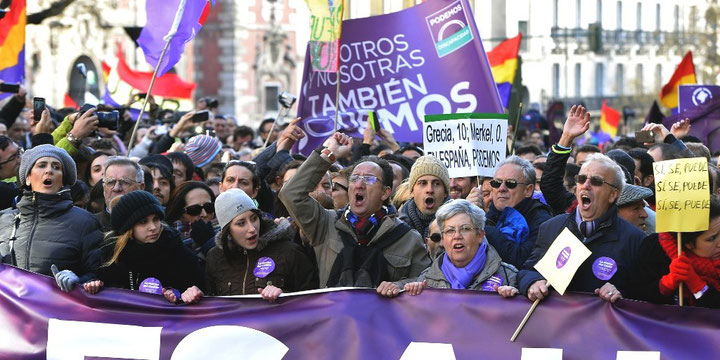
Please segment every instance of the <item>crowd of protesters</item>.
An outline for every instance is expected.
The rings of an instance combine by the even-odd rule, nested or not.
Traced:
[[[172,303],[201,301],[203,296],[259,294],[273,302],[284,292],[348,286],[375,288],[381,296],[420,295],[425,287],[494,292],[508,298],[519,294],[532,301],[550,296],[547,281],[533,267],[566,227],[592,251],[571,282],[568,290],[593,293],[607,301],[629,298],[659,303],[677,304],[677,289],[682,286],[689,305],[720,308],[720,171],[706,146],[687,134],[691,123],[681,120],[669,130],[657,123],[644,126],[654,137],[654,143],[639,143],[625,136],[614,143],[576,145],[590,128],[590,115],[581,105],[570,108],[559,142],[547,145],[541,132],[519,137],[516,146],[491,177],[450,178],[446,167],[416,144],[398,144],[389,130],[366,128],[361,140],[337,132],[307,157],[291,150],[305,135],[296,120],[276,124],[268,118],[255,130],[217,112],[217,100],[200,98],[194,111],[182,114],[152,104],[148,117],[140,120],[135,144],[129,144],[134,122],[129,111],[123,111],[118,129],[100,128],[98,113],[111,110],[102,106],[85,111],[46,108],[36,117],[23,89],[0,106],[0,254],[4,263],[53,277],[64,292],[79,286],[93,295],[107,286],[157,293]],[[652,162],[687,157],[707,157],[710,167],[709,230],[682,234],[682,255],[678,256],[677,233],[655,233],[655,191]],[[201,123],[194,122],[196,112],[209,109],[211,116]]]

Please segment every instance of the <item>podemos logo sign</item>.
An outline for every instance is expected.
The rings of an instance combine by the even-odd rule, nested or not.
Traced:
[[[436,12],[425,18],[437,51],[440,58],[453,52],[473,40],[473,35],[467,18],[467,14],[460,0],[459,0]]]

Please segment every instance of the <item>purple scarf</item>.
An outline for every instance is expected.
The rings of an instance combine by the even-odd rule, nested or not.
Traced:
[[[471,283],[474,277],[484,268],[486,260],[487,241],[483,241],[474,257],[469,264],[462,268],[457,268],[451,261],[446,253],[445,253],[441,269],[445,277],[451,285],[452,289],[466,289]]]

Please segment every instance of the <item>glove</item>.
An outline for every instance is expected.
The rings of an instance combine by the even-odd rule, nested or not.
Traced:
[[[61,290],[65,292],[69,292],[73,289],[74,285],[79,282],[79,277],[75,273],[70,270],[59,271],[56,265],[52,263],[51,270],[55,278],[57,283]]]
[[[697,274],[691,264],[689,259],[685,256],[681,255],[680,257],[673,259],[669,267],[670,273],[662,277],[659,284],[660,292],[665,296],[670,296],[679,286],[683,281],[693,293],[697,292],[703,289],[706,283]]]
[[[201,246],[215,235],[214,229],[211,223],[207,221],[207,223],[202,220],[198,220],[193,223],[192,222],[190,235],[194,242],[200,246]]]

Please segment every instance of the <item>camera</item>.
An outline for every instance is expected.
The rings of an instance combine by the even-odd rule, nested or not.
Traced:
[[[281,92],[278,96],[278,101],[282,107],[286,109],[290,109],[293,105],[296,102],[297,98],[296,96],[287,92]]]
[[[98,128],[105,128],[109,130],[117,130],[119,127],[120,118],[120,114],[118,110],[108,111],[100,111],[95,113],[98,117],[99,122],[98,123]]]
[[[206,107],[209,109],[214,109],[219,107],[219,102],[217,99],[210,97],[205,97],[204,99],[206,103]]]

